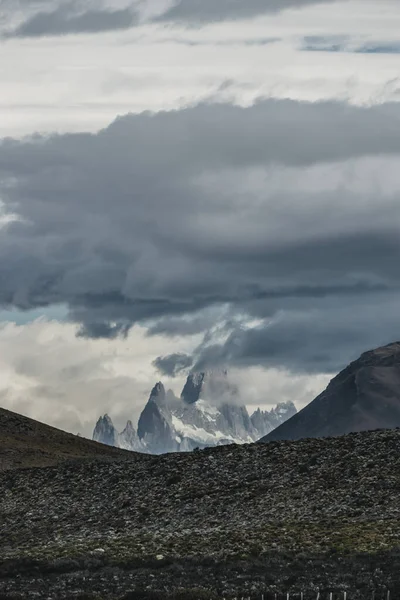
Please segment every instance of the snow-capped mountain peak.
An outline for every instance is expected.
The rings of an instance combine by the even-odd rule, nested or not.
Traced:
[[[293,403],[282,403],[270,411],[257,410],[250,416],[245,405],[240,405],[238,388],[230,382],[226,371],[212,371],[189,374],[180,398],[176,397],[170,389],[167,393],[161,382],[157,383],[152,390],[148,401],[139,418],[137,433],[130,421],[120,435],[115,429],[110,418],[106,415],[99,420],[96,426],[93,439],[110,444],[114,439],[114,444],[124,448],[157,454],[169,452],[190,451],[197,447],[203,447],[234,443],[249,443],[254,442],[290,417],[296,410]]]

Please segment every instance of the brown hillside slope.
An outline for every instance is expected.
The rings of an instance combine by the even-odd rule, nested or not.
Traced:
[[[0,408],[0,471],[16,468],[52,466],[64,461],[72,459],[106,457],[130,458],[131,453],[94,442],[62,431],[13,412]]]
[[[400,427],[400,342],[396,342],[364,353],[335,377],[321,394],[303,409],[259,441],[266,442],[281,440],[295,440],[303,438],[338,436],[353,432]]]

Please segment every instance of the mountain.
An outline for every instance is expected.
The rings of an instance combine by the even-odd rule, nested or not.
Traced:
[[[110,446],[116,446],[118,439],[118,434],[116,430],[110,417],[107,414],[102,417],[100,417],[96,425],[95,429],[93,433],[93,440]]]
[[[171,390],[166,391],[162,383],[158,382],[151,392],[150,397],[139,418],[137,432],[130,421],[122,433],[118,432],[108,415],[101,417],[96,424],[93,435],[94,440],[122,448],[154,454],[188,451],[195,449],[235,443],[239,444],[254,442],[297,412],[293,403],[282,403],[270,411],[257,410],[250,416],[245,406],[240,405],[238,388],[230,382],[226,371],[214,371],[212,372],[189,374],[180,398],[176,397]],[[129,435],[125,434],[129,428]]]
[[[296,440],[301,438],[338,436],[351,432],[400,427],[400,341],[363,353],[360,358],[353,362],[333,379],[322,393],[303,409],[259,441],[266,442],[277,440]]]
[[[267,435],[270,432],[289,419],[297,413],[297,410],[293,402],[286,402],[280,403],[274,408],[269,411],[263,411],[259,408],[252,414],[251,419],[254,428],[263,436]]]
[[[112,448],[89,440],[77,435],[70,434],[16,413],[0,408],[0,470],[15,468],[40,467],[52,466],[64,461],[80,458],[96,458],[107,457],[130,458],[132,455],[116,448]]]
[[[147,448],[149,452],[156,454],[160,454],[166,451],[172,451],[179,450],[175,442],[172,421],[172,414],[165,389],[161,382],[156,384],[151,393],[150,398],[140,416],[138,423],[138,438],[143,445]]]

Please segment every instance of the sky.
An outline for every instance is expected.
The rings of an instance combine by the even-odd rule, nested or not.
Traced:
[[[218,0],[2,0],[0,16],[0,405],[65,429],[90,436],[96,418],[107,411],[121,428],[128,417],[135,421],[155,382],[161,380],[179,394],[188,372],[226,367],[236,380],[250,409],[292,399],[300,409],[323,389],[335,374],[365,350],[400,339],[399,301],[400,217],[400,5],[398,0]]]

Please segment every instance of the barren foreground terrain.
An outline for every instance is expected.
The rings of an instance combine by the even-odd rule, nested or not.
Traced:
[[[0,473],[0,531],[1,545],[0,568],[0,592],[11,598],[89,598],[108,599],[144,597],[151,592],[164,598],[181,590],[185,597],[229,597],[304,590],[314,599],[316,590],[349,591],[352,598],[370,598],[373,590],[400,594],[400,430],[355,433],[337,438],[222,447],[185,454],[172,454],[158,457],[131,454],[129,460],[103,457],[87,460],[74,460],[43,468],[13,469]]]

